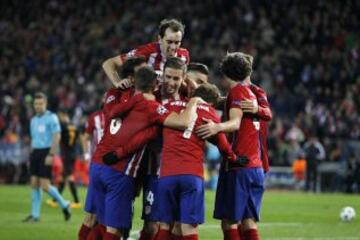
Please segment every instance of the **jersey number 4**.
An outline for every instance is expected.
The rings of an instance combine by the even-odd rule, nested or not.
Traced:
[[[153,205],[154,199],[154,195],[152,191],[149,191],[146,197],[146,201],[150,203],[150,205]]]

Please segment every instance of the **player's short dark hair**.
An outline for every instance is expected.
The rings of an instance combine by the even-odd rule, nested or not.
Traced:
[[[34,95],[34,100],[37,99],[42,99],[46,101],[47,101],[47,96],[42,92],[36,92]]]
[[[165,34],[166,29],[170,28],[173,32],[177,32],[179,31],[184,35],[185,26],[183,23],[176,19],[165,19],[161,21],[158,28],[159,28],[159,34],[161,38],[163,38]]]
[[[205,84],[201,84],[195,91],[194,90],[193,97],[200,97],[205,101],[211,104],[216,105],[218,102],[220,98],[220,92],[216,85],[208,83],[203,83]]]
[[[187,67],[185,63],[181,58],[175,57],[168,57],[164,65],[164,72],[166,68],[170,68],[182,70],[185,73],[187,71]]]
[[[209,75],[209,71],[208,67],[204,64],[195,62],[190,63],[187,67],[187,72],[192,72],[190,71],[199,72],[203,74],[208,75]]]
[[[138,66],[143,63],[146,63],[146,60],[144,56],[134,56],[136,57],[131,57],[126,60],[123,64],[120,69],[120,74],[119,74],[121,79],[126,78],[130,76],[134,76],[135,72],[135,67]]]
[[[243,81],[246,77],[251,75],[252,71],[253,56],[240,52],[235,52],[233,53],[228,53],[222,60],[220,65],[220,69],[223,74],[227,77],[233,80],[238,81]]]
[[[140,91],[143,92],[148,92],[152,91],[155,88],[157,79],[157,75],[153,69],[152,68],[145,66],[147,67],[142,67],[137,71],[135,73],[135,88]]]

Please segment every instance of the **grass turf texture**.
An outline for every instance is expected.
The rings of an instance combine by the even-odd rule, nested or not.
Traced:
[[[306,239],[314,239],[323,240],[327,239],[348,240],[353,240],[360,239],[360,195],[328,194],[312,194],[292,192],[273,192],[269,191],[265,193],[262,210],[262,220],[259,226],[261,237],[263,239],[297,240]],[[7,240],[24,239],[31,240],[54,239],[58,240],[67,239],[77,239],[77,232],[83,218],[83,209],[72,209],[73,217],[68,223],[64,221],[62,213],[59,208],[52,208],[46,205],[45,200],[49,198],[45,193],[43,196],[43,202],[41,216],[41,221],[38,223],[23,223],[20,221],[30,213],[30,207],[31,191],[29,186],[10,186],[0,185],[0,240]],[[212,215],[215,193],[208,191],[206,194],[206,223],[200,227],[200,239],[222,239],[222,234],[219,225],[219,221],[213,219]],[[352,206],[357,212],[357,217],[353,222],[347,223],[340,222],[339,213],[343,206]],[[135,205],[135,214],[133,231],[140,229],[142,223],[140,219],[141,209],[141,202],[139,197]],[[80,188],[80,194],[82,201],[85,198],[86,188]],[[71,199],[67,188],[65,192],[65,199]]]

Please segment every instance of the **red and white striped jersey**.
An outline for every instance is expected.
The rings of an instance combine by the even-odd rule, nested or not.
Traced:
[[[166,61],[166,57],[165,55],[161,53],[160,44],[157,42],[153,42],[138,47],[138,48],[132,50],[125,54],[120,55],[122,61],[124,62],[127,58],[137,56],[144,56],[146,59],[147,63],[149,67],[153,68],[159,77],[158,79],[160,84],[162,82],[161,78],[163,70],[164,65]],[[181,58],[186,64],[189,64],[190,58],[188,50],[183,48],[179,48],[176,53],[175,57]]]
[[[100,141],[103,136],[104,127],[105,123],[105,119],[103,111],[96,111],[89,116],[85,130],[85,132],[92,136],[90,148],[90,153],[92,154],[95,152],[96,146]]]

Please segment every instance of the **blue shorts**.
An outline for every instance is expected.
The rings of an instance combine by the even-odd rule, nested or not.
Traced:
[[[143,204],[142,219],[148,221],[158,221],[157,198],[158,192],[157,194],[158,184],[159,180],[157,176],[149,175],[148,174],[145,178],[144,182],[143,193]]]
[[[176,221],[186,224],[200,224],[204,222],[204,210],[205,206],[204,201],[204,183],[203,179],[197,176],[189,175],[179,175],[175,176],[160,177],[158,185],[158,209],[159,221],[170,224]]]
[[[95,200],[96,202],[96,196],[94,192],[94,186],[91,175],[92,176],[95,173],[91,173],[93,172],[95,167],[94,167],[92,163],[90,163],[89,178],[89,185],[88,185],[86,197],[84,210],[89,213],[96,214],[96,205]]]
[[[119,229],[124,229],[131,228],[133,209],[133,205],[135,186],[135,181],[132,177],[125,175],[121,172],[117,171],[110,167],[102,164],[93,163],[92,168],[90,172],[92,195],[95,196],[95,205],[97,220],[103,225]]]
[[[237,170],[225,172],[221,170],[217,188],[214,214],[214,218],[219,219],[225,219],[233,221],[240,221],[249,218],[253,218],[258,222],[260,218],[260,210],[262,198],[264,191],[264,183],[265,175],[262,168],[242,168]]]

